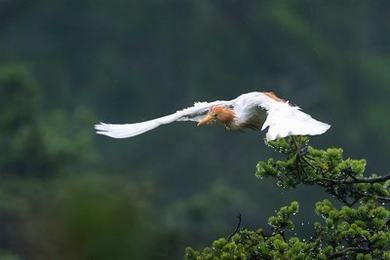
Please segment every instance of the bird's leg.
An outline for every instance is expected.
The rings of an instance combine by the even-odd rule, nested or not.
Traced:
[[[300,175],[299,172],[300,172],[305,175],[307,175],[305,170],[302,164],[302,158],[300,154],[298,153],[296,153],[296,164],[298,175],[298,176]]]
[[[298,142],[296,138],[298,137],[294,136],[291,136],[291,138],[296,149],[297,153],[298,154],[302,157],[307,155],[308,153],[308,146],[307,144],[303,144],[303,145]]]
[[[297,166],[300,171],[304,174],[306,175],[306,172],[303,163],[304,163],[310,167],[315,170],[316,168],[304,157],[308,156],[308,145],[306,144],[302,144],[304,145],[299,144],[295,136],[291,136],[291,138],[293,141],[294,145],[296,149],[296,156]],[[313,160],[310,156],[309,159],[311,159]]]
[[[308,153],[308,145],[306,144],[302,145],[299,147],[298,153],[301,154],[299,155],[303,157],[307,155]]]
[[[305,175],[306,175],[305,169],[304,168],[302,164],[302,156],[300,152],[300,146],[299,146],[295,136],[291,136],[292,143],[294,144],[296,153],[295,152],[296,160],[296,165],[298,169],[298,173],[299,171]]]
[[[295,136],[292,136],[292,138],[297,149],[297,154],[296,154],[299,165],[303,168],[302,163],[302,161],[312,168],[315,169],[315,168],[306,158],[310,159],[314,161],[314,158],[308,156],[308,146],[307,144],[299,145],[298,144],[295,138]]]
[[[293,144],[294,144],[296,152],[297,151],[299,150],[298,146],[299,147],[296,138],[295,140],[295,136],[291,136],[290,138],[291,138]]]

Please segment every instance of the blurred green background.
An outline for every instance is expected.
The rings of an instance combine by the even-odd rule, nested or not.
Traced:
[[[282,192],[272,181],[255,179],[254,172],[257,161],[279,156],[264,144],[264,133],[250,132],[245,134],[227,132],[221,127],[196,128],[193,123],[179,123],[163,127],[133,139],[116,140],[94,135],[93,124],[99,121],[114,123],[137,122],[171,113],[196,101],[233,98],[244,92],[270,90],[298,105],[316,118],[333,126],[327,134],[312,138],[311,143],[322,148],[342,146],[348,156],[368,159],[368,171],[375,173],[389,172],[390,121],[389,117],[390,77],[390,1],[349,0],[343,1],[173,0],[122,1],[84,0],[74,1],[56,0],[0,0],[0,259],[181,259],[186,245],[200,247],[221,236],[228,236],[234,229],[238,212],[243,215],[243,226],[253,228],[265,225],[267,217],[278,207],[294,199],[301,201],[301,212],[297,218],[302,222],[302,235],[313,217],[313,203],[326,195],[315,189]]]

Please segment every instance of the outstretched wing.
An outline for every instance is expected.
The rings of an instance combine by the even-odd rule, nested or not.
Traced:
[[[266,119],[261,129],[262,130],[268,129],[266,136],[267,141],[292,135],[320,135],[327,131],[330,127],[330,125],[319,121],[313,118],[309,115],[301,111],[300,107],[289,104],[289,102],[278,97],[272,92],[254,92],[242,95],[236,99],[237,109],[237,113],[243,113],[242,118],[249,117],[249,113],[256,114],[254,113],[260,114],[259,108],[260,108],[266,111],[267,115]],[[250,107],[253,109],[245,109]]]
[[[180,110],[173,114],[151,120],[138,123],[126,124],[112,124],[100,123],[95,125],[96,133],[114,138],[127,138],[139,135],[146,132],[154,129],[162,125],[169,124],[176,121],[195,121],[197,122],[208,113],[210,106],[221,105],[229,106],[231,103],[231,101],[215,101],[213,102],[198,102],[194,104],[194,106]]]

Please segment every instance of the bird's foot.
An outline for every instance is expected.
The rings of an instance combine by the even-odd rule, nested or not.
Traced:
[[[308,147],[310,147],[306,144],[305,144],[301,146],[300,146],[297,152],[297,154],[301,157],[303,157],[307,155],[308,153]]]

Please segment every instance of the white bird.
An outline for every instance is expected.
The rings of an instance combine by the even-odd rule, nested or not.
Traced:
[[[94,126],[98,134],[105,135],[114,138],[127,138],[139,135],[163,125],[172,123],[176,121],[196,121],[198,126],[207,125],[219,121],[229,130],[258,129],[264,130],[268,128],[266,139],[268,141],[293,135],[320,135],[327,131],[331,126],[314,119],[309,115],[301,111],[300,107],[289,104],[289,102],[278,97],[272,92],[252,92],[241,95],[234,99],[226,101],[202,102],[197,102],[191,107],[180,110],[170,115],[139,123],[125,124],[109,124],[101,123]]]

